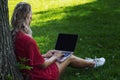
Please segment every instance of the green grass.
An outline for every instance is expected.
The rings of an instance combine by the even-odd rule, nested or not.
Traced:
[[[87,70],[83,69],[79,69],[67,68],[61,78],[61,80],[120,80],[120,29],[120,0],[35,0],[37,1],[31,0],[25,0],[28,2],[32,5],[33,15],[33,20],[31,26],[33,33],[34,38],[37,42],[39,47],[40,47],[42,53],[44,53],[50,49],[54,49],[55,44],[58,33],[63,33],[78,34],[79,36],[78,42],[76,48],[75,55],[83,58],[88,57],[92,57],[93,59],[96,55],[96,57],[100,57],[102,56],[106,58],[106,64],[102,67],[94,69],[89,69]],[[10,18],[12,13],[14,6],[19,2],[24,0],[9,0],[9,4],[10,16]]]

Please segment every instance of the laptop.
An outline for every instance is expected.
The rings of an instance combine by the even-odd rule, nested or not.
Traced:
[[[63,55],[62,57],[58,59],[59,62],[63,62],[64,61],[73,54],[75,49],[78,37],[78,35],[76,34],[68,34],[60,33],[58,36],[55,47],[55,51],[56,50],[62,51]]]

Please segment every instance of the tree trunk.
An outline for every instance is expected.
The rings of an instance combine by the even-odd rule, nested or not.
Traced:
[[[23,79],[20,72],[19,71],[15,66],[16,64],[16,58],[14,52],[12,43],[11,34],[9,26],[8,6],[8,0],[0,0],[0,80],[23,80]]]

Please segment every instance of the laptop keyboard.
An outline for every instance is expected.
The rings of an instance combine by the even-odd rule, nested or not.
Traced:
[[[64,57],[68,56],[70,53],[68,52],[64,52]]]

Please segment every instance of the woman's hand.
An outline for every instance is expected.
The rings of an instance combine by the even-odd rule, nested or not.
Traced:
[[[57,58],[59,58],[63,55],[62,52],[63,51],[53,50],[49,50],[46,54],[42,55],[44,56],[42,57],[49,58],[53,56]]]
[[[44,53],[43,57],[48,58],[52,57],[54,53],[56,50],[50,50],[45,54]]]
[[[49,58],[53,55],[52,51],[49,50],[46,54],[42,55],[44,56],[42,57]]]
[[[62,51],[55,51],[53,55],[54,57],[59,58],[63,56],[63,55]]]

